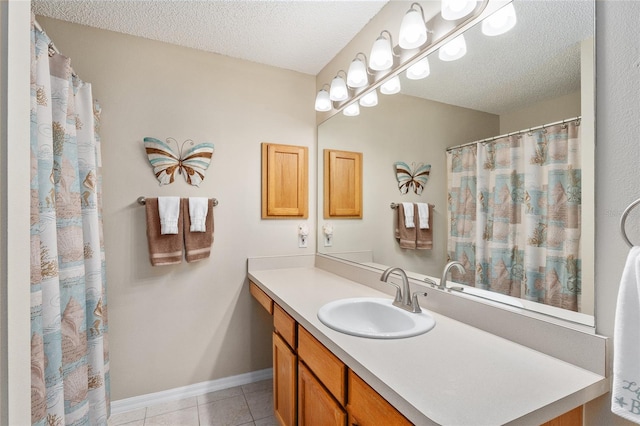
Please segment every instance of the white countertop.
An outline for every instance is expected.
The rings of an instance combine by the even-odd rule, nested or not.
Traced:
[[[321,269],[311,267],[249,271],[249,277],[298,322],[415,424],[467,425],[540,424],[608,392],[608,380],[604,377],[499,337],[430,311],[436,321],[435,328],[425,334],[411,338],[386,340],[355,337],[332,330],[320,322],[316,315],[319,308],[326,303],[341,298],[369,296],[391,298],[388,295]]]

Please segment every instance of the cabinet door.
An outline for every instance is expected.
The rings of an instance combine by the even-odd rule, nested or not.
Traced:
[[[288,426],[292,426],[296,425],[296,404],[297,392],[296,388],[297,378],[297,356],[282,339],[279,335],[273,332],[273,369],[274,373],[273,388],[274,407],[275,415],[281,425]]]
[[[404,425],[411,425],[411,423],[390,404],[360,378],[351,371],[349,371],[348,378],[348,402],[347,409],[349,416],[349,425],[366,426],[372,426],[383,425],[387,426]]]
[[[345,218],[362,218],[362,153],[333,150],[324,150],[324,219],[336,217]]]
[[[301,362],[299,362],[298,371],[298,421],[300,426],[344,426],[347,420],[345,411],[343,409],[320,383],[306,366]]]
[[[262,143],[262,218],[308,218],[308,147],[266,143]]]

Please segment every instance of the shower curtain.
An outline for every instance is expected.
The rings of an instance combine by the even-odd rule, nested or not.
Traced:
[[[92,102],[91,85],[81,80],[73,73],[69,59],[55,52],[48,37],[32,24],[31,63],[31,167],[30,171],[31,193],[31,388],[32,425],[106,425],[109,414],[109,360],[107,340],[107,307],[101,211],[101,189],[99,139],[95,129],[98,121],[93,116],[100,108]]]
[[[449,200],[448,214],[449,220],[448,259],[461,261],[467,270],[464,275],[454,271],[452,278],[459,282],[545,304],[576,311],[580,309],[581,272],[580,243],[581,176],[579,122],[571,122],[500,138],[488,143],[480,143],[447,151]]]

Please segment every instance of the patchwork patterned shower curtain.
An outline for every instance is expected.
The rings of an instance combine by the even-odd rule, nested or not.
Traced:
[[[31,370],[31,393],[32,423],[39,425],[106,425],[109,412],[109,361],[107,339],[107,309],[101,212],[101,188],[99,146],[91,87],[73,74],[69,59],[49,50],[50,39],[32,25],[31,64]]]
[[[501,138],[489,143],[467,146],[447,151],[449,200],[448,216],[450,227],[448,241],[448,257],[463,263],[467,272],[463,276],[454,271],[452,279],[474,286],[529,300],[576,311],[580,309],[581,271],[580,244],[581,176],[579,123],[575,121],[530,132]]]

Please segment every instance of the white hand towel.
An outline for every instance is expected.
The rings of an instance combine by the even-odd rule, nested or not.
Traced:
[[[408,228],[413,228],[415,227],[414,220],[414,207],[413,203],[411,203],[403,202],[404,213],[405,219],[405,227]]]
[[[206,232],[206,225],[205,220],[207,216],[208,210],[208,198],[202,197],[189,197],[189,214],[191,223],[190,226],[190,232]]]
[[[429,229],[429,209],[428,204],[424,203],[417,203],[418,208],[419,224],[419,228],[422,229]]]
[[[612,412],[630,421],[640,424],[640,287],[640,247],[632,247],[629,253],[620,283],[615,316],[614,337],[613,383],[611,408]]]
[[[171,234],[178,234],[178,223],[180,208],[180,197],[158,197],[158,208],[162,235]]]

